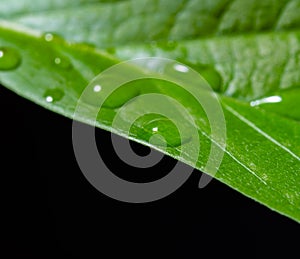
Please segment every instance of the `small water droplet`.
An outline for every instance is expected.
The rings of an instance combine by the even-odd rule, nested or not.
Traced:
[[[269,97],[264,98],[257,100],[251,101],[250,104],[252,107],[258,106],[263,104],[280,103],[282,101],[282,97],[278,96],[271,96]]]
[[[21,61],[21,57],[18,51],[12,48],[8,47],[0,47],[0,70],[10,70],[15,69],[20,65]]]
[[[44,96],[45,99],[47,103],[52,103],[58,101],[62,99],[64,95],[64,93],[61,89],[55,88],[51,89],[49,89],[45,91]]]
[[[46,32],[48,33],[43,34],[42,37],[45,41],[50,43],[53,42],[62,42],[63,40],[60,36],[54,33]]]
[[[54,62],[57,65],[62,68],[67,69],[72,67],[72,65],[70,61],[65,57],[55,57]]]
[[[49,42],[53,40],[54,38],[53,34],[51,33],[46,33],[44,36],[45,41]]]

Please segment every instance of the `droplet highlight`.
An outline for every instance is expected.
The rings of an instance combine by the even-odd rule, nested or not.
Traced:
[[[95,85],[97,86],[94,86],[93,90],[95,91],[93,92],[97,92],[96,93],[101,91],[102,89],[103,88],[99,85]]]
[[[189,72],[189,68],[186,66],[179,64],[175,64],[174,67],[175,70],[182,73],[186,73]]]
[[[271,96],[269,97],[264,98],[257,100],[251,101],[250,104],[252,107],[258,106],[263,104],[267,104],[278,103],[282,102],[282,97],[280,96]]]
[[[21,57],[18,51],[12,48],[8,47],[0,47],[0,70],[12,70],[17,68],[21,63]]]
[[[59,101],[63,98],[64,94],[64,93],[61,89],[55,88],[51,89],[49,89],[45,91],[44,96],[46,102],[49,103],[53,103]]]

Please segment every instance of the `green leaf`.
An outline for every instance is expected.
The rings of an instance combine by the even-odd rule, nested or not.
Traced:
[[[202,74],[218,94],[225,116],[227,136],[224,159],[215,177],[226,184],[278,212],[300,222],[300,113],[297,106],[300,99],[300,20],[298,14],[300,10],[300,1],[255,1],[241,0],[230,1],[220,0],[198,1],[92,1],[40,1],[25,0],[19,1],[5,0],[0,3],[0,17],[14,23],[0,22],[0,82],[20,95],[48,109],[72,118],[79,98],[87,85],[99,73],[122,60],[153,56],[171,58],[183,62]],[[146,122],[156,119],[165,127],[161,132],[170,144],[164,151],[156,141],[156,148],[183,162],[193,165],[192,153],[201,142],[201,151],[195,167],[204,171],[211,145],[222,151],[224,145],[217,139],[210,136],[210,126],[204,112],[179,89],[165,82],[150,81],[144,92],[158,92],[175,98],[190,110],[198,131],[199,142],[189,141],[190,153],[179,154],[186,143],[177,143],[178,133],[173,125],[161,118],[145,118]],[[124,136],[123,126],[111,128],[112,122],[118,108],[112,110],[127,99],[136,95],[134,88],[142,88],[138,82],[130,91],[121,93],[123,99],[114,97],[102,110],[95,125]],[[149,124],[138,120],[129,138],[151,146],[148,142],[150,135],[148,128]],[[78,120],[90,124],[95,112],[93,101],[88,101]],[[124,115],[124,124],[134,115],[134,111],[145,108],[137,101]],[[92,43],[105,50],[100,50],[87,44],[72,44],[48,32],[57,33],[67,40]],[[178,113],[186,129],[191,125],[187,118]],[[19,23],[35,29],[24,29]],[[209,175],[214,171],[205,170]]]

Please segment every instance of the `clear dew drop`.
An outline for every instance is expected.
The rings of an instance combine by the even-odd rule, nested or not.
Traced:
[[[21,63],[21,57],[18,51],[12,48],[8,47],[0,47],[0,70],[12,70],[17,68]]]
[[[90,105],[100,108],[100,106],[105,108],[114,109],[122,107],[126,103],[140,94],[138,86],[133,82],[126,84],[122,85],[115,90],[111,94],[112,82],[117,83],[120,78],[113,77],[108,77],[99,82],[89,86],[82,97],[82,100]]]
[[[54,37],[54,35],[50,33],[46,33],[44,36],[45,41],[49,42],[53,41]]]
[[[46,102],[49,103],[53,103],[59,101],[63,98],[64,94],[64,93],[61,89],[55,88],[51,89],[49,89],[45,91],[44,96]]]
[[[49,43],[56,42],[62,42],[63,40],[60,36],[54,33],[46,32],[48,33],[46,33],[42,35],[42,39],[45,39],[43,40]]]
[[[197,72],[202,77],[203,77],[214,91],[219,92],[221,91],[222,83],[223,85],[223,80],[220,74],[214,67],[210,65],[198,64],[193,64],[184,62],[181,64],[182,63],[177,63],[173,64],[172,68],[166,68],[165,67],[164,72],[175,77],[176,77],[176,72],[178,78],[182,78],[182,76],[185,76],[187,81],[193,82],[194,79],[192,75],[191,70],[193,70]]]
[[[172,121],[164,116],[157,114],[145,114],[134,122],[131,128],[130,133],[135,136],[146,141],[151,143],[153,145],[160,146],[177,147],[188,141],[186,139],[182,139],[177,127]]]

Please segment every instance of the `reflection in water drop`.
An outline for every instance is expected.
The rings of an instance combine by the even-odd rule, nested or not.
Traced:
[[[96,87],[95,85],[93,89],[94,91],[95,92],[100,92],[102,88],[100,85],[96,85]]]
[[[278,96],[271,96],[269,97],[263,98],[258,100],[252,101],[251,101],[250,105],[253,107],[258,106],[263,104],[280,103],[282,101],[282,97]]]
[[[175,64],[174,67],[175,70],[179,72],[186,73],[189,71],[189,68],[186,66],[179,64]]]
[[[51,96],[46,96],[46,102],[51,103],[53,102],[53,97]]]
[[[0,47],[0,70],[10,70],[15,69],[20,65],[21,61],[21,57],[17,50],[14,49],[9,47]]]
[[[45,91],[44,96],[45,99],[47,103],[52,103],[58,101],[62,99],[64,95],[64,92],[61,90],[57,88],[53,88],[55,89],[49,89]]]

